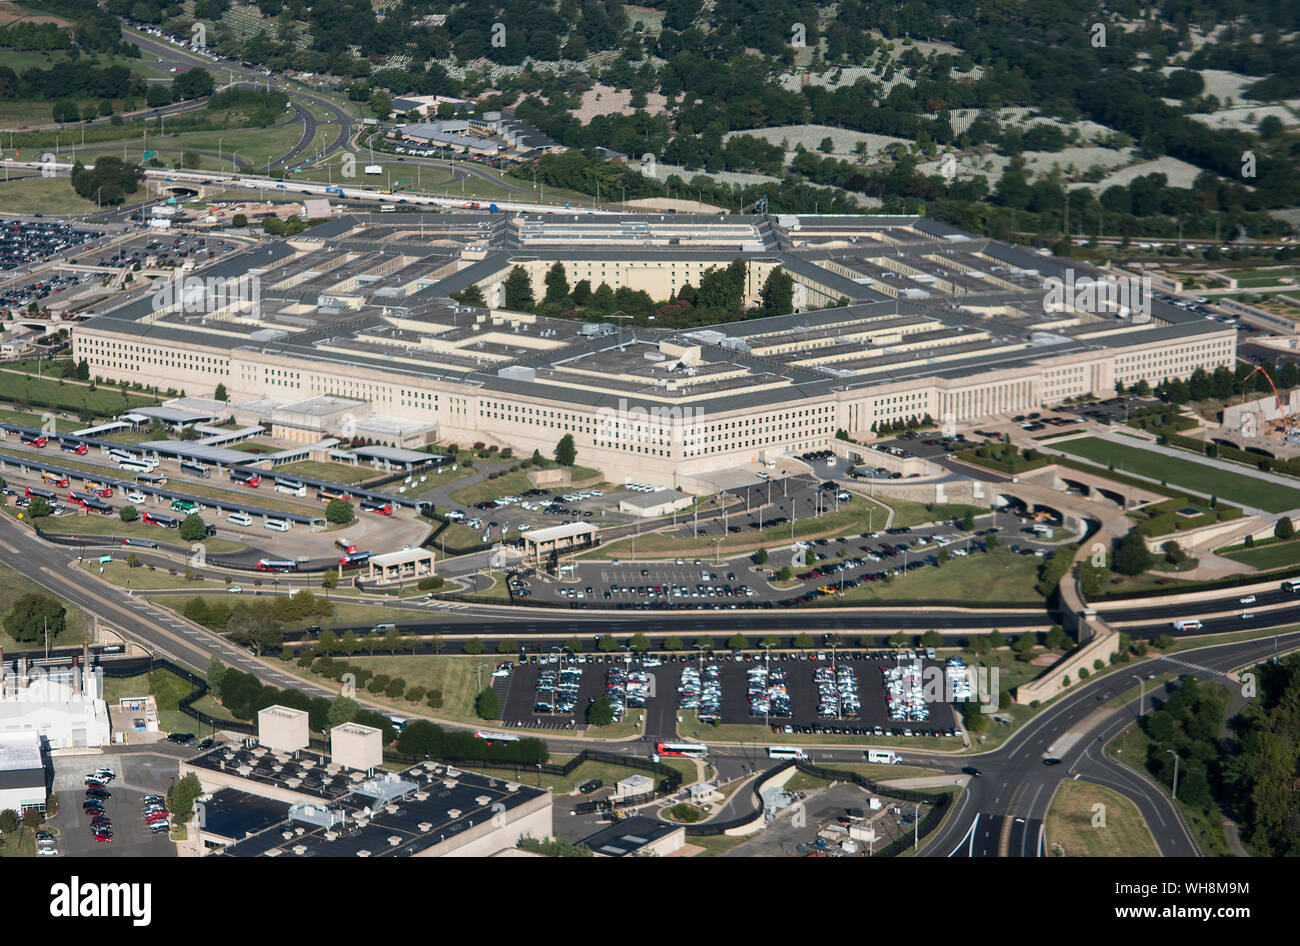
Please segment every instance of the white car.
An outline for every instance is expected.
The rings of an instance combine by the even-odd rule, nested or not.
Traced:
[[[129,492],[126,499],[133,503],[143,503],[147,501],[147,496],[144,494],[137,491]]]
[[[231,594],[242,594],[242,587],[238,585],[231,585],[226,589],[226,593]]]

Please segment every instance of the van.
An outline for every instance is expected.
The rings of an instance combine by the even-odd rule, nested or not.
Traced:
[[[1202,629],[1203,625],[1199,619],[1178,619],[1173,621],[1171,626],[1175,630],[1183,631],[1188,630],[1197,630]]]
[[[233,524],[245,526],[251,525],[253,521],[252,517],[245,513],[240,512],[236,512],[231,514],[227,517],[227,521]]]
[[[380,623],[371,628],[371,633],[384,633],[390,630],[395,630],[397,626],[395,623]]]
[[[283,532],[289,531],[290,525],[287,521],[276,519],[267,519],[264,524],[265,528],[272,531]]]
[[[881,750],[871,749],[866,752],[868,763],[887,764],[899,764],[903,761],[894,750]]]

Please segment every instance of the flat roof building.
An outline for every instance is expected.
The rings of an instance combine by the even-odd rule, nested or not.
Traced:
[[[585,838],[579,843],[589,847],[597,857],[668,856],[681,850],[685,844],[685,826],[672,824],[643,816],[634,816],[616,822]]]
[[[11,810],[19,812],[32,808],[44,811],[46,801],[46,775],[40,735],[33,731],[19,732],[0,732],[0,811]]]

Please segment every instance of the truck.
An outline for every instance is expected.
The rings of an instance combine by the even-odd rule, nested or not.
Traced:
[[[327,186],[325,193],[338,196],[343,196],[343,191],[341,187],[331,186]]]
[[[901,764],[902,760],[894,750],[885,750],[869,749],[866,753],[868,763],[887,764]]]
[[[500,211],[497,205],[492,202],[489,206],[489,211],[494,213]]]
[[[368,175],[377,175],[382,174],[382,167],[377,164],[373,164],[364,166],[364,173]]]
[[[1203,625],[1199,619],[1189,618],[1187,619],[1176,619],[1171,624],[1172,628],[1179,631],[1194,630],[1202,629]]]

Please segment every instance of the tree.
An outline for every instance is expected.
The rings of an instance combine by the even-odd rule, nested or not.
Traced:
[[[327,721],[331,728],[353,721],[361,710],[361,705],[351,698],[340,695],[331,702],[327,711]]]
[[[562,262],[556,261],[548,271],[544,281],[546,286],[545,301],[550,302],[558,302],[564,299],[569,293],[569,286],[566,276],[566,272]]]
[[[466,640],[462,648],[464,653],[470,655],[479,655],[483,653],[485,649],[485,645],[481,639],[476,637]]]
[[[20,822],[20,817],[18,812],[12,809],[6,809],[0,812],[0,832],[7,834],[12,833],[18,829]]]
[[[197,596],[188,600],[185,605],[182,612],[185,618],[195,623],[207,626],[209,618],[209,610],[203,598]]]
[[[728,647],[734,651],[739,651],[748,649],[750,645],[748,639],[742,633],[738,632],[728,640]]]
[[[38,592],[33,592],[18,598],[4,619],[3,626],[9,636],[22,643],[44,643],[47,631],[49,639],[53,642],[66,628],[66,610],[60,602],[51,596]]]
[[[575,635],[566,640],[564,646],[571,654],[575,654],[581,650],[582,646],[580,638]]]
[[[1174,540],[1169,540],[1162,544],[1161,548],[1168,562],[1174,565],[1179,565],[1185,560],[1186,555],[1181,548],[1178,542]]]
[[[391,655],[395,655],[396,650],[401,646],[401,635],[396,627],[391,627],[386,630],[382,640],[382,646],[389,651]]]
[[[514,266],[504,283],[504,304],[507,309],[518,311],[531,312],[534,306],[534,296],[532,287],[531,278],[526,270],[521,266]]]
[[[793,313],[793,297],[794,281],[792,277],[778,266],[773,269],[765,281],[761,291],[762,306],[764,314],[773,316]]]
[[[779,646],[779,638],[775,635],[770,634],[765,636],[764,636],[760,642],[760,646],[766,649],[770,649]]]
[[[571,434],[565,434],[558,443],[555,449],[554,454],[556,460],[561,466],[572,467],[576,460],[576,449],[574,440]]]
[[[194,804],[204,793],[196,773],[190,772],[174,784],[168,791],[166,799],[167,807],[176,823],[187,823],[193,814]]]
[[[1045,646],[1051,650],[1057,651],[1067,649],[1070,640],[1060,625],[1053,625],[1046,634],[1044,642]]]
[[[908,644],[910,638],[906,633],[899,631],[888,637],[888,642],[891,647],[899,648]]]
[[[1006,644],[1005,637],[999,630],[995,628],[986,637],[991,650],[998,650]]]
[[[338,584],[338,577],[335,571],[327,571],[322,578],[322,587],[326,589],[327,591],[336,588]]]
[[[346,525],[354,520],[353,506],[351,502],[341,499],[333,499],[328,502],[325,511],[325,518],[331,523]]]
[[[1281,516],[1275,525],[1274,536],[1280,540],[1284,540],[1291,539],[1295,534],[1295,530],[1293,522],[1289,516]]]
[[[753,560],[756,565],[763,565],[769,560],[769,552],[764,548],[760,548],[756,550],[753,556]]]
[[[788,565],[783,565],[777,572],[777,579],[782,582],[787,582],[791,580],[793,575],[793,569]]]
[[[50,516],[53,510],[50,502],[40,497],[35,497],[30,502],[27,509],[28,515],[32,518],[41,518]]]
[[[376,90],[371,96],[368,104],[371,110],[378,119],[383,120],[387,118],[392,112],[392,100],[390,96],[381,90]]]
[[[943,636],[936,630],[931,629],[926,631],[920,638],[919,642],[919,646],[929,648],[941,647],[943,644]]]
[[[670,636],[663,641],[663,650],[670,652],[680,651],[684,648],[684,643],[680,637],[674,636]]]
[[[610,634],[605,634],[596,640],[597,649],[605,653],[609,653],[617,650],[619,645],[614,637]]]
[[[795,647],[799,649],[808,649],[814,646],[813,638],[804,631],[795,637],[793,642]]]
[[[242,228],[247,227],[248,223],[247,216],[241,213],[236,213],[231,219],[231,226],[235,228]]]
[[[85,382],[90,380],[90,369],[87,359],[82,358],[77,365],[77,370],[76,374],[77,380]]]
[[[135,521],[139,516],[137,509],[134,505],[125,505],[119,511],[119,517],[122,522],[127,523]]]
[[[214,400],[225,402],[229,400],[227,390],[224,383],[218,383],[215,389],[213,396]]]
[[[1031,633],[1026,633],[1018,636],[1012,646],[1012,650],[1016,653],[1018,659],[1024,661],[1028,661],[1036,647],[1035,635]]]
[[[222,679],[228,668],[221,660],[214,655],[210,658],[206,672],[206,679],[209,687],[215,690],[219,689]]]
[[[232,610],[226,629],[234,642],[252,648],[255,654],[260,656],[265,650],[278,648],[284,642],[281,622],[275,619],[269,608],[250,606],[241,603]]]
[[[207,536],[207,525],[202,517],[195,512],[185,517],[179,528],[180,538],[188,542],[193,542],[201,540]]]
[[[960,524],[960,528],[964,531],[973,531],[975,526],[974,519],[972,515],[969,513],[963,517]]]
[[[512,638],[502,638],[497,645],[497,653],[501,655],[505,655],[519,652],[519,647],[518,642]]]
[[[589,704],[586,714],[586,720],[590,726],[606,726],[612,724],[615,720],[613,707],[609,699],[605,697],[600,697]]]
[[[713,652],[715,645],[713,638],[709,636],[698,637],[695,643],[696,649],[707,652]]]
[[[987,552],[994,552],[999,546],[999,541],[995,533],[989,532],[984,536],[985,544],[985,548]]]
[[[650,650],[651,646],[651,641],[644,633],[639,633],[630,638],[628,646],[632,651],[643,654]]]
[[[456,301],[468,306],[483,307],[487,304],[481,288],[476,284],[471,284],[458,293],[454,293],[452,296]]]
[[[475,701],[475,712],[481,719],[499,719],[500,711],[499,698],[493,688],[487,687],[478,694]]]
[[[1130,577],[1140,574],[1150,568],[1155,560],[1147,548],[1145,541],[1138,529],[1134,526],[1121,541],[1114,556],[1113,570]]]

